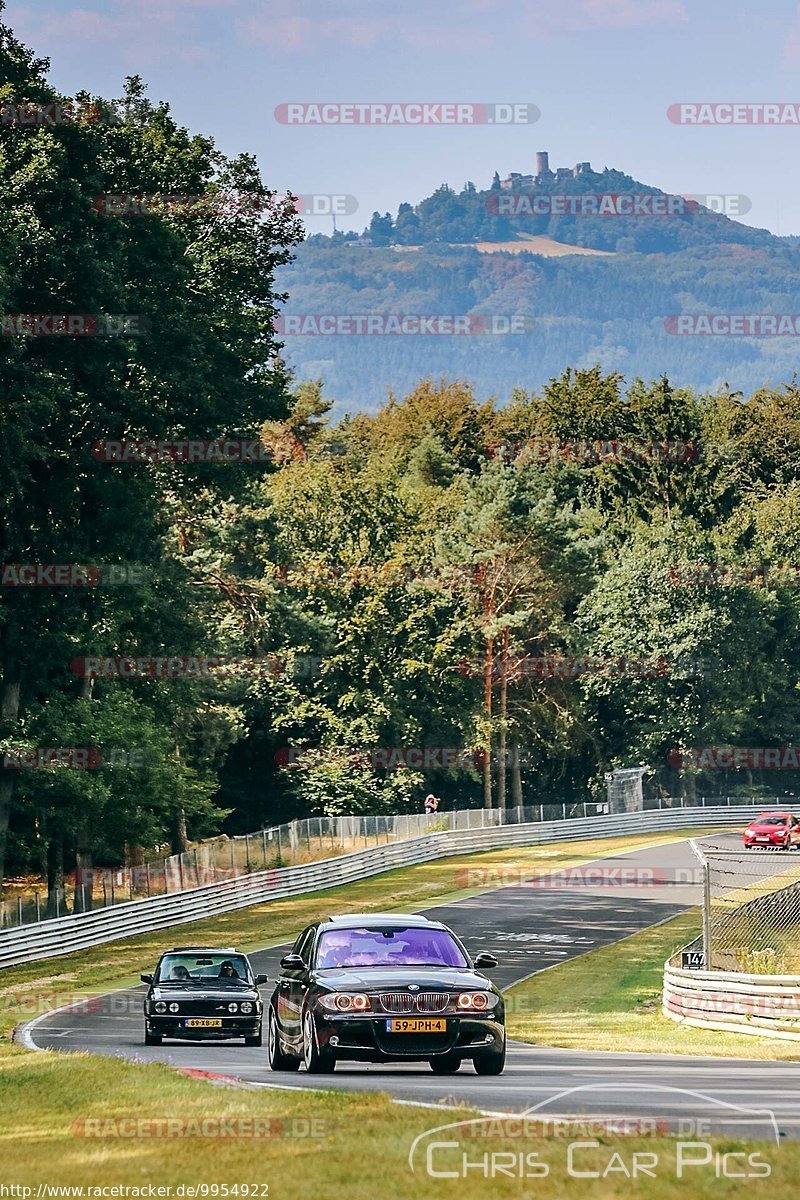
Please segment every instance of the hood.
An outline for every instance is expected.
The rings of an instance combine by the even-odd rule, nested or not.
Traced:
[[[316,983],[331,990],[404,991],[414,984],[420,991],[443,990],[457,990],[473,988],[498,992],[491,981],[482,973],[466,968],[454,968],[440,967],[422,968],[353,967],[321,969],[314,972]]]
[[[176,986],[167,986],[153,985],[153,998],[158,1001],[177,1002],[185,1002],[195,1000],[222,1002],[228,1002],[257,999],[259,994],[255,988],[250,986],[242,987],[219,987],[209,984],[209,987],[196,987],[184,988]]]

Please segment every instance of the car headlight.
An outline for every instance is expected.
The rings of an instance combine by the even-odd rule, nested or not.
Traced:
[[[175,1002],[169,1004],[169,1009],[170,1013],[179,1013],[179,1004]]]
[[[457,1008],[462,1011],[485,1011],[496,1006],[497,998],[493,993],[479,992],[465,992],[458,995],[456,1005]]]
[[[371,1002],[368,995],[361,993],[338,993],[334,992],[320,997],[319,1004],[328,1011],[349,1012],[366,1012],[371,1010]]]
[[[227,1007],[228,1007],[228,1012],[234,1014],[239,1011],[239,1005],[236,1003],[229,1003]]]
[[[157,1002],[154,1007],[156,1012],[161,1014],[166,1013],[167,1009],[167,1005],[163,1002]]]
[[[240,1007],[240,1011],[247,1014],[252,1013],[254,1006],[251,1002],[243,1002]]]

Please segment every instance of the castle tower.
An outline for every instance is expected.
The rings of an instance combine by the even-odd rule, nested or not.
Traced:
[[[549,166],[549,153],[546,151],[541,151],[536,153],[536,174],[539,175],[548,174],[550,169]]]

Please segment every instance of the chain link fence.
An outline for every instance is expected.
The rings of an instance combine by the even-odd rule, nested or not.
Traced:
[[[685,950],[701,950],[704,969],[762,975],[766,974],[783,975],[800,974],[800,849],[769,848],[732,849],[722,841],[717,846],[705,839],[701,845],[693,841],[692,845],[702,864],[703,880],[703,935]]]
[[[506,825],[601,816],[609,811],[608,801],[578,802],[489,809],[463,809],[434,814],[417,814],[316,817],[278,825],[245,835],[210,839],[181,854],[122,866],[84,868],[67,876],[64,888],[49,895],[30,883],[16,894],[7,885],[7,897],[0,904],[0,929],[18,927],[51,918],[103,908],[136,899],[173,894],[248,875],[253,872],[308,863],[433,832],[460,831]],[[746,804],[748,797],[713,797],[692,798],[668,797],[643,798],[642,810]]]

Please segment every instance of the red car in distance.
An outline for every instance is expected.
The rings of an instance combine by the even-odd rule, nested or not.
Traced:
[[[789,812],[771,812],[763,814],[750,823],[744,831],[744,849],[757,848],[775,848],[787,850],[800,846],[800,819]]]

